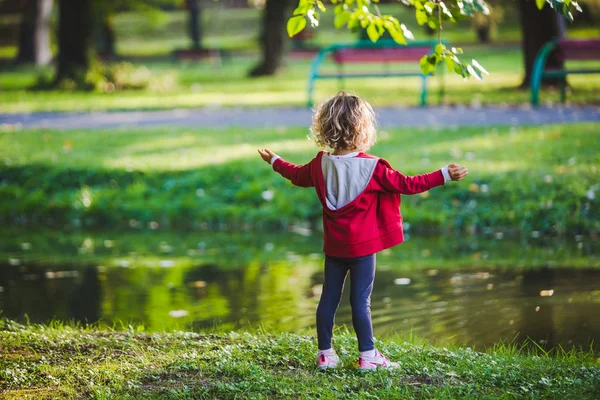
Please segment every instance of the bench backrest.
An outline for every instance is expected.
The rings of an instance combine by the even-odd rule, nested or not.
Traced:
[[[377,63],[400,62],[412,62],[419,61],[423,55],[428,54],[431,50],[431,46],[415,46],[411,47],[377,48],[342,48],[338,49],[333,52],[333,59],[337,64],[352,63]]]
[[[600,60],[600,39],[592,39],[580,40],[564,39],[558,41],[557,50],[557,55],[562,61],[579,60]]]

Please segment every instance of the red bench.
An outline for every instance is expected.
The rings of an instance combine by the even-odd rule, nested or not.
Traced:
[[[549,55],[555,50],[559,59],[564,62],[571,61],[600,61],[600,39],[576,40],[560,39],[562,40],[554,40],[545,44],[540,50],[534,62],[531,80],[531,101],[532,105],[539,105],[539,93],[541,86],[541,82],[543,78],[565,78],[570,74],[595,74],[600,73],[600,67],[584,68],[577,68],[549,69],[545,68],[546,62]],[[566,78],[561,81],[561,102],[564,102],[566,98]]]
[[[419,62],[423,55],[431,53],[434,42],[414,42],[406,46],[400,46],[393,42],[383,40],[378,42],[362,41],[348,45],[334,45],[321,50],[312,61],[308,79],[308,105],[313,106],[312,98],[316,80],[321,79],[337,79],[343,88],[345,78],[398,77],[422,77],[420,100],[421,105],[426,105],[427,87],[426,83],[428,75],[423,75],[419,68]],[[357,72],[343,70],[346,64],[378,64],[382,66],[382,70]],[[321,72],[320,68],[329,54],[331,54],[332,60],[337,66],[337,72]],[[416,67],[415,68],[399,70],[393,67],[404,63],[408,63]],[[443,95],[444,86],[442,81],[440,96]]]

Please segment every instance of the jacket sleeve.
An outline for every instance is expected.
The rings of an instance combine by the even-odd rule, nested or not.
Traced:
[[[273,169],[287,179],[291,181],[294,185],[302,187],[313,187],[314,185],[312,177],[312,165],[314,160],[304,165],[300,166],[286,161],[281,158],[277,158],[273,164]]]
[[[379,162],[374,172],[372,182],[374,190],[395,193],[411,195],[421,193],[444,184],[444,179],[441,169],[430,173],[413,176],[406,176],[387,165],[383,162]]]

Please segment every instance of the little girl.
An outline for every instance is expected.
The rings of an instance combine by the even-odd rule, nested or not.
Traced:
[[[453,164],[431,173],[414,176],[406,176],[393,169],[387,161],[365,153],[376,141],[375,114],[370,104],[353,95],[342,91],[318,108],[313,117],[311,136],[319,146],[332,148],[332,152],[321,151],[307,164],[299,166],[286,161],[268,149],[258,150],[263,160],[271,164],[274,170],[297,186],[314,187],[323,209],[324,250],[325,260],[323,289],[316,315],[318,342],[317,366],[324,369],[336,367],[339,363],[339,358],[332,346],[332,334],[335,313],[340,301],[346,276],[349,271],[351,279],[351,295],[352,319],[360,350],[359,369],[387,368],[397,366],[375,348],[374,343],[370,310],[370,300],[375,272],[375,253],[403,242],[403,223],[400,211],[401,194],[417,194],[442,185],[449,180],[461,180],[467,173],[467,168]]]

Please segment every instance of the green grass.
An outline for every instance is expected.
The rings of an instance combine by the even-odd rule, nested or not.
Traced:
[[[600,370],[591,353],[565,352],[558,350],[550,354],[534,348],[528,350],[509,345],[499,345],[482,353],[460,347],[441,348],[397,340],[377,341],[377,347],[391,358],[401,363],[401,369],[362,373],[356,369],[356,341],[349,332],[336,331],[334,346],[342,358],[340,369],[323,372],[315,370],[316,341],[313,337],[294,334],[244,333],[214,334],[200,334],[188,332],[158,333],[144,332],[135,327],[119,330],[101,328],[80,328],[59,324],[22,326],[7,320],[0,320],[0,387],[4,398],[173,398],[247,398],[251,399],[282,398],[319,398],[332,399],[377,398],[381,399],[420,398],[452,399],[461,398],[534,398],[595,399],[600,391]]]
[[[267,146],[296,164],[307,162],[318,150],[306,137],[306,128],[281,128],[276,129],[206,128],[114,129],[107,131],[6,130],[0,134],[0,172],[4,179],[0,191],[0,217],[9,225],[31,225],[103,227],[123,227],[133,223],[146,227],[154,221],[162,227],[272,230],[298,225],[316,228],[320,223],[320,206],[312,190],[293,187],[259,159],[255,148]],[[597,203],[598,124],[587,123],[533,127],[435,128],[394,129],[380,132],[380,140],[371,152],[389,160],[394,167],[406,174],[412,175],[436,169],[451,162],[466,164],[471,172],[466,180],[416,196],[403,196],[403,214],[414,230],[424,230],[496,233],[547,234],[558,235],[597,234],[600,230]],[[272,201],[262,198],[265,191],[274,192]]]

